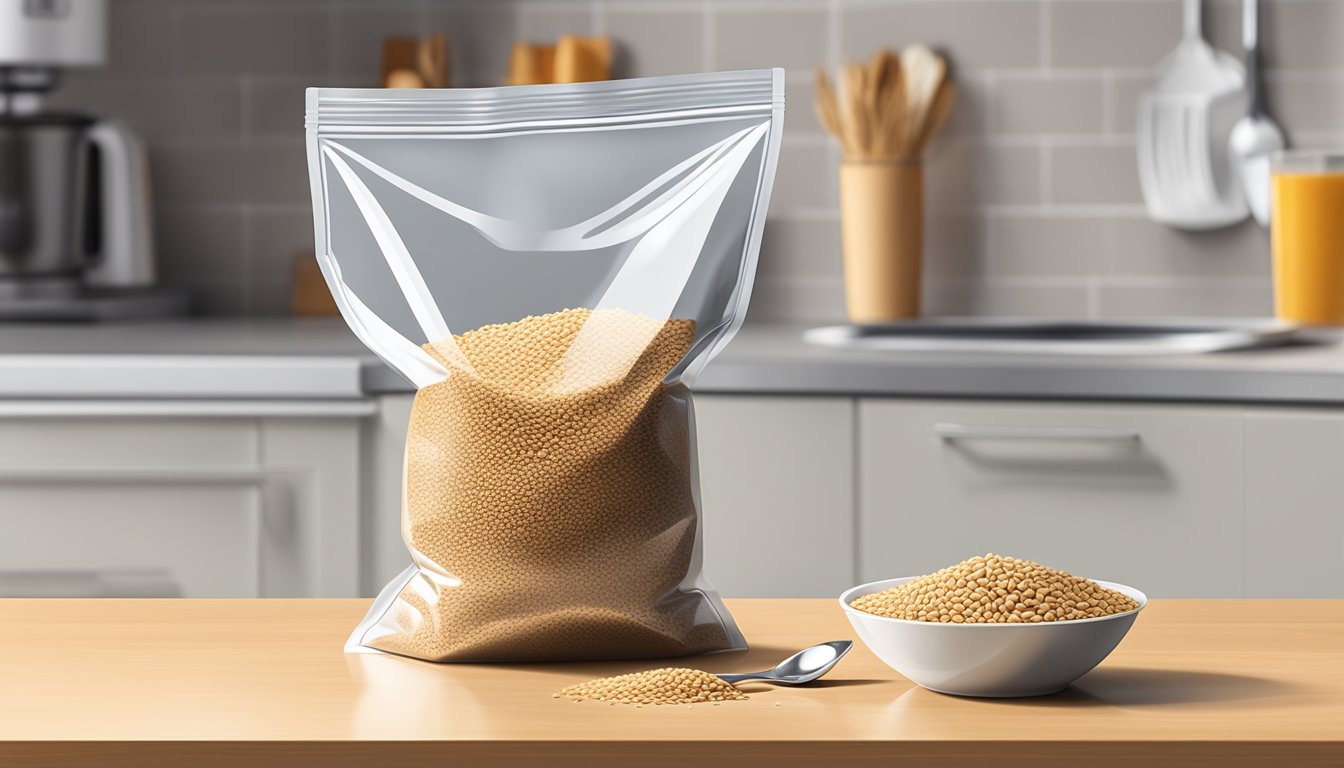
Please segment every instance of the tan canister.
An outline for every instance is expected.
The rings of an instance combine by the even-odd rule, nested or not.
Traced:
[[[913,318],[920,315],[921,271],[923,236],[923,196],[922,165],[916,161],[845,161],[840,165],[839,180],[843,257],[847,315],[853,324],[883,323]]]

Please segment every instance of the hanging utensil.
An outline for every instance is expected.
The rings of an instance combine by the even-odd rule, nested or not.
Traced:
[[[1243,38],[1246,62],[1246,83],[1249,101],[1247,114],[1234,125],[1229,140],[1234,163],[1239,173],[1242,186],[1252,214],[1261,226],[1268,226],[1270,214],[1270,156],[1286,146],[1282,130],[1266,113],[1263,107],[1263,87],[1260,81],[1258,39],[1258,0],[1244,0],[1243,13]]]
[[[1200,0],[1184,0],[1184,38],[1161,65],[1157,84],[1142,96],[1139,109],[1138,156],[1140,183],[1149,215],[1155,220],[1177,228],[1199,230],[1228,226],[1244,219],[1249,212],[1240,181],[1232,167],[1228,138],[1232,124],[1245,109],[1244,73],[1239,63],[1227,53],[1215,51],[1201,36]]]

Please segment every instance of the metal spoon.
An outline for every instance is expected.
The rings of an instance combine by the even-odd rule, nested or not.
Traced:
[[[1243,39],[1247,64],[1246,83],[1249,94],[1248,113],[1237,121],[1230,134],[1229,145],[1233,161],[1239,172],[1249,207],[1257,222],[1262,226],[1268,226],[1270,213],[1270,155],[1286,146],[1281,128],[1264,112],[1259,73],[1258,30],[1258,0],[1244,0],[1243,17]]]
[[[763,672],[716,675],[727,683],[735,683],[758,680],[788,685],[797,685],[807,683],[820,678],[836,665],[853,646],[853,641],[844,640],[829,642],[807,648],[789,657],[772,669]]]

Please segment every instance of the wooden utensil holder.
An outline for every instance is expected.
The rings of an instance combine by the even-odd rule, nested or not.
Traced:
[[[884,323],[917,317],[920,313],[921,271],[923,236],[923,196],[922,165],[917,161],[845,161],[840,166],[839,183],[846,306],[849,321],[856,324]]]

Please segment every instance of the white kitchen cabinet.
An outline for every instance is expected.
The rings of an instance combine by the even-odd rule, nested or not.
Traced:
[[[922,574],[988,551],[1024,557],[1090,577],[1127,583],[1157,596],[1228,597],[1244,594],[1242,460],[1242,419],[1237,409],[1172,405],[1115,405],[893,400],[863,400],[859,407],[859,564],[863,580]]]
[[[1344,549],[1344,411],[1297,407],[1293,409],[1253,409],[1245,417],[1246,445],[1245,481],[1246,503],[1246,588],[1248,597],[1344,598],[1344,578],[1340,572],[1340,559]]]
[[[364,539],[364,565],[363,594],[373,597],[393,578],[409,565],[410,559],[401,535],[401,518],[405,445],[414,394],[384,396],[379,399],[378,414],[367,423],[365,435],[366,458],[365,509],[362,524]]]
[[[317,409],[307,405],[188,403],[158,405],[159,414],[124,415],[140,406],[113,402],[104,404],[62,403],[36,415],[16,406],[0,417],[0,595],[248,597],[263,596],[353,596],[359,593],[360,431],[367,405],[343,403]]]
[[[694,398],[698,435],[705,573],[724,595],[732,597],[833,597],[855,583],[854,454],[854,402],[850,398],[717,396],[698,395]]]

